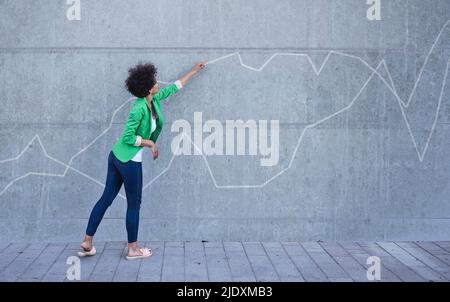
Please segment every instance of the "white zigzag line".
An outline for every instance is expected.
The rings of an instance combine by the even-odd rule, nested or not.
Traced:
[[[262,188],[291,168],[297,152],[303,139],[304,135],[309,128],[312,128],[341,113],[351,108],[360,95],[371,80],[375,74],[381,76],[376,70],[383,64],[385,67],[385,63],[383,59],[379,64],[352,101],[351,103],[340,110],[316,122],[305,127],[300,136],[291,158],[287,167],[283,169],[263,183],[258,185],[218,185],[218,184],[210,166],[206,156],[202,154],[202,150],[191,140],[191,138],[183,134],[197,150],[200,154],[205,162],[206,166],[215,187],[219,189],[253,188]],[[175,156],[173,155],[167,167],[157,176],[144,186],[144,188],[150,185],[163,174],[169,170]],[[417,145],[413,136],[407,120],[405,120],[407,124],[409,132],[414,141],[413,141],[417,151]],[[444,82],[447,77],[450,66],[450,60],[447,65],[447,68],[445,73]],[[438,105],[437,112],[439,112],[444,88],[441,91],[441,96]],[[431,132],[433,132],[437,121],[437,115],[436,113]],[[431,135],[428,138],[427,143],[424,149],[425,153],[431,138]],[[423,162],[423,156],[419,154],[419,160]],[[403,109],[401,109],[403,117],[406,118],[406,116]]]
[[[427,150],[436,126],[450,65],[450,59],[447,64],[434,120],[424,148],[422,154],[418,148],[417,143],[412,131],[404,109],[409,107],[410,104],[428,61],[440,38],[443,32],[450,23],[449,19],[441,29],[436,39],[430,49],[426,57],[407,102],[404,102],[399,96],[388,67],[383,58],[375,69],[368,63],[360,57],[336,51],[329,51],[326,57],[318,69],[308,54],[290,53],[275,53],[262,65],[258,68],[252,67],[244,63],[239,52],[228,54],[207,62],[208,65],[215,63],[236,55],[238,58],[241,66],[253,71],[260,72],[277,56],[293,56],[306,57],[317,76],[319,76],[332,54],[352,58],[357,60],[364,64],[372,73],[359,91],[353,99],[348,105],[336,112],[313,123],[308,125],[303,129],[287,167],[283,169],[260,185],[218,185],[207,159],[200,149],[189,137],[185,136],[198,151],[204,160],[209,173],[215,187],[221,189],[246,188],[262,188],[291,168],[305,133],[310,128],[314,127],[351,108],[375,74],[380,78],[380,79],[392,93],[398,102],[409,133],[420,162],[422,162]],[[0,163],[11,161],[18,160],[36,138],[44,151],[46,157],[66,167],[66,169],[63,174],[57,174],[30,172],[13,180],[0,192],[0,196],[15,182],[30,175],[34,175],[64,177],[69,169],[74,171],[103,186],[104,184],[84,173],[70,166],[74,158],[83,152],[108,131],[110,130],[112,123],[117,112],[126,104],[135,98],[130,98],[123,104],[117,108],[114,112],[109,125],[104,131],[89,144],[78,152],[70,159],[68,165],[48,155],[38,135],[37,134],[19,155],[13,158],[0,161]],[[173,155],[168,164],[162,171],[145,185],[143,189],[149,186],[169,170],[176,155]],[[378,71],[382,64],[389,77],[390,85]],[[125,199],[127,198],[121,194],[117,194]],[[168,82],[158,81],[167,84]]]

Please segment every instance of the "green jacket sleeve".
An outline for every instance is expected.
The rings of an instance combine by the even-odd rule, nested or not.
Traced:
[[[159,92],[155,94],[153,98],[158,101],[164,100],[165,99],[171,95],[174,94],[179,91],[179,89],[175,83],[173,83],[161,89],[160,90]]]
[[[125,125],[122,137],[123,142],[130,145],[134,145],[137,137],[136,132],[138,128],[143,117],[144,113],[141,107],[135,106],[131,109],[126,125],[125,123]]]

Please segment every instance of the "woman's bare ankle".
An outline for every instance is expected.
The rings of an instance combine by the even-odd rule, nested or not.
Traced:
[[[84,250],[88,251],[92,249],[92,245],[93,237],[91,236],[86,235],[82,243],[81,242],[81,246]]]
[[[140,255],[143,253],[140,250],[140,248],[136,241],[132,243],[128,243],[128,255],[132,256],[133,255]]]

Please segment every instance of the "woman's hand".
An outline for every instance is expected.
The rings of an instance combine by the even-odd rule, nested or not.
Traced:
[[[151,149],[153,157],[153,160],[156,160],[158,158],[159,152],[157,146],[153,141],[149,140],[150,144],[149,142],[149,148]]]
[[[203,68],[204,69],[207,63],[206,61],[201,61],[197,63],[196,63],[192,69],[186,74],[179,79],[182,84],[182,86],[185,86],[193,76],[200,72]]]
[[[206,66],[207,62],[205,61],[201,61],[197,63],[196,63],[192,69],[192,71],[193,71],[197,73],[200,71]]]
[[[141,145],[141,146],[148,147],[150,148],[152,153],[153,157],[154,160],[158,158],[159,152],[157,147],[155,143],[151,140],[147,140],[143,139]]]

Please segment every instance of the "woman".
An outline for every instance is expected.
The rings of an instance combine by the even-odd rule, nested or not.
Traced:
[[[121,136],[113,146],[108,157],[108,166],[107,177],[104,192],[92,210],[87,227],[85,237],[81,245],[83,251],[78,252],[79,256],[91,256],[96,254],[96,250],[92,243],[93,237],[106,211],[117,195],[123,183],[125,188],[127,201],[126,225],[128,240],[128,252],[126,256],[127,260],[145,258],[151,256],[153,252],[148,248],[141,248],[137,243],[139,217],[142,189],[142,155],[143,147],[150,147],[154,161],[158,156],[158,149],[156,145],[156,141],[162,129],[163,121],[160,102],[181,89],[196,74],[205,67],[206,62],[199,62],[186,74],[174,83],[160,90],[156,78],[157,69],[152,63],[140,64],[130,69],[126,84],[127,90],[137,98],[134,103]]]

